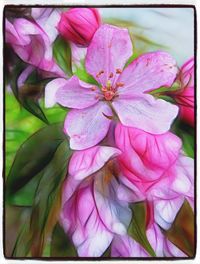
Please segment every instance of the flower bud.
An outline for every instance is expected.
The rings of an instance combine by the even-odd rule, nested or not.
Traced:
[[[180,80],[181,87],[180,91],[175,95],[175,99],[178,104],[180,108],[180,118],[192,126],[194,126],[194,58],[192,58],[184,64],[181,69],[178,78],[179,82]]]
[[[58,26],[58,30],[62,37],[80,46],[88,46],[94,34],[100,25],[100,16],[97,10],[93,8],[72,8],[67,11],[62,13],[61,16]]]

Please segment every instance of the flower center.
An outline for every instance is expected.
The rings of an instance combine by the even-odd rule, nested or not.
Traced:
[[[124,86],[124,83],[120,82],[115,83],[115,81],[111,82],[112,77],[113,78],[115,79],[115,74],[118,75],[122,73],[122,70],[120,69],[116,69],[116,73],[114,74],[111,72],[108,77],[108,79],[105,86],[102,86],[101,89],[103,95],[103,99],[107,101],[111,101],[116,97],[118,96],[117,92],[118,88]],[[98,78],[100,82],[100,80],[99,78],[104,74],[104,70],[102,70],[96,74],[96,78]],[[114,83],[114,85],[111,84]]]
[[[101,88],[104,98],[106,101],[111,101],[116,95],[116,89],[112,87],[111,82],[109,79],[106,84],[106,86]]]

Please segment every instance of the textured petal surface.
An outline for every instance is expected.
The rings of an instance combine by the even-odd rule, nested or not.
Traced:
[[[133,99],[116,99],[112,104],[118,114],[119,118],[123,125],[131,127],[138,128],[150,133],[157,134],[161,134],[166,132],[169,130],[172,123],[178,113],[178,107],[161,99],[155,99],[150,95],[146,95],[142,97],[137,97]]]
[[[65,121],[64,128],[65,132],[70,136],[70,147],[73,149],[82,150],[93,146],[100,142],[106,135],[108,131],[111,120],[104,116],[112,116],[112,112],[108,105],[102,102],[98,102],[97,104],[88,108],[81,110],[71,110],[68,114]]]
[[[102,25],[96,32],[93,38],[91,43],[88,48],[86,58],[86,68],[89,73],[100,83],[105,86],[108,79],[111,73],[113,74],[111,81],[114,83],[117,78],[119,74],[116,74],[117,69],[122,71],[125,64],[128,59],[132,54],[132,44],[129,35],[128,30],[109,25]]]
[[[53,107],[57,102],[56,96],[56,92],[67,83],[67,80],[63,78],[57,78],[52,81],[51,81],[46,85],[45,90],[45,107],[50,108],[48,107]]]
[[[157,257],[186,257],[186,255],[179,249],[166,238],[162,233],[159,227],[154,223],[151,226],[148,230],[147,228],[147,237],[151,245],[155,252]]]
[[[101,176],[96,177],[94,184],[94,196],[96,204],[98,211],[101,216],[101,218],[109,230],[116,234],[123,235],[127,234],[127,229],[130,223],[132,215],[131,211],[128,206],[128,203],[117,199],[117,195],[118,185],[117,181],[113,178],[108,184],[107,180],[109,171],[107,170],[103,172],[102,171],[103,175],[100,177]]]
[[[149,254],[144,250],[140,244],[133,240],[130,236],[126,235],[122,236],[115,236],[112,242],[111,247],[111,256],[114,257],[136,257],[149,257]]]
[[[161,135],[154,135],[150,134],[138,129],[131,128],[118,124],[115,130],[115,138],[117,147],[122,151],[122,155],[119,156],[120,166],[121,166],[122,174],[130,180],[132,184],[136,185],[139,190],[145,194],[148,189],[160,179],[165,176],[165,172],[168,171],[169,167],[172,166],[177,159],[181,148],[181,142],[179,138],[173,134],[169,132]]]
[[[165,52],[157,51],[159,52],[151,52],[140,56],[131,63],[123,72],[120,76],[118,81],[124,83],[124,86],[120,88],[119,93],[120,96],[124,97],[128,96],[130,99],[130,97],[138,94],[156,89],[162,86],[170,86],[173,82],[176,76],[178,69],[177,69],[175,60],[171,56],[171,55]]]
[[[21,18],[13,20],[13,24],[6,20],[6,42],[10,44],[14,50],[17,55],[24,61],[42,70],[54,73],[55,76],[65,76],[63,72],[54,61],[52,51],[51,40],[46,32],[34,21],[30,21],[26,19]]]
[[[65,202],[61,212],[60,220],[63,227],[66,233],[69,233],[78,252],[78,255],[84,257],[98,257],[102,255],[112,241],[113,235],[111,232],[110,233],[101,219],[98,211],[97,211],[93,194],[93,190],[92,185],[87,185],[79,188],[70,199],[69,201]]]
[[[110,147],[104,146],[96,146],[85,150],[79,151],[74,152],[70,160],[69,167],[69,174],[74,176],[75,179],[80,180],[92,174],[97,171],[104,166],[104,165],[109,159],[118,155],[121,153],[117,148]]]
[[[182,196],[177,196],[174,198],[168,198],[168,200],[166,195],[166,199],[161,199],[154,202],[154,215],[156,223],[157,223],[164,229],[169,229],[182,205],[184,201],[184,197]]]
[[[98,87],[94,86],[95,85],[90,85],[84,82],[79,80],[78,77],[74,76],[70,78],[70,79],[66,81],[65,85],[62,86],[57,90],[56,95],[56,101],[60,104],[66,107],[78,109],[83,109],[93,105],[98,102],[98,93],[99,95]]]

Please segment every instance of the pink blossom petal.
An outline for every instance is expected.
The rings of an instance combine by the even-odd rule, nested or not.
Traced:
[[[145,197],[139,188],[125,177],[123,176],[122,175],[119,179],[121,184],[119,186],[117,192],[117,196],[119,200],[126,201],[130,203],[138,202],[146,200],[145,199]]]
[[[157,134],[162,134],[168,131],[173,121],[177,115],[178,111],[178,107],[161,99],[154,99],[154,97],[150,95],[146,95],[142,97],[136,97],[132,99],[116,99],[112,104],[116,111],[123,125],[131,127],[138,128],[150,133]]]
[[[172,243],[168,240],[166,238],[165,243],[165,256],[168,257],[187,257],[187,255]]]
[[[178,70],[176,66],[176,62],[171,56],[171,55],[165,52],[158,51],[156,52],[151,52],[140,56],[136,59],[129,65],[125,69],[120,76],[118,81],[124,83],[124,86],[119,89],[119,95],[123,97],[129,97],[134,96],[142,93],[156,89],[162,86],[170,86],[173,82],[176,76]]]
[[[149,257],[149,255],[142,246],[131,238],[130,236],[126,235],[122,236],[115,236],[112,242],[111,247],[111,256],[114,257],[123,257],[121,258],[128,257]]]
[[[118,124],[115,130],[115,135],[116,145],[122,152],[118,159],[119,160],[120,168],[124,177],[127,177],[128,187],[131,189],[130,183],[142,193],[139,196],[147,196],[150,192],[149,188],[152,188],[152,186],[160,181],[164,177],[166,177],[166,171],[168,171],[170,166],[172,166],[177,159],[181,148],[181,140],[175,135],[169,132],[161,135],[154,135],[147,133],[142,130],[137,129],[128,127]],[[158,191],[160,187],[155,189]]]
[[[110,74],[114,74],[111,81],[114,83],[115,78],[118,78],[118,74],[116,74],[116,69],[122,71],[124,66],[128,59],[132,54],[132,44],[127,29],[117,27],[109,25],[102,25],[96,32],[93,37],[92,41],[88,48],[86,58],[86,68],[89,73],[99,82],[104,86],[105,86],[109,78]]]
[[[157,223],[164,229],[169,229],[182,205],[184,201],[184,197],[182,196],[176,196],[176,197],[172,199],[172,198],[166,196],[166,199],[159,199],[154,202],[154,215],[156,223]]]
[[[106,135],[108,131],[111,120],[104,116],[112,116],[112,112],[108,105],[102,102],[98,102],[98,103],[92,106],[85,109],[79,110],[74,109],[69,112],[66,118],[64,126],[65,131],[70,137],[70,148],[80,150],[92,147],[101,141]]]
[[[186,255],[166,238],[163,234],[158,226],[154,223],[155,224],[152,224],[150,228],[147,229],[147,237],[151,245],[155,252],[157,257],[186,257]]]
[[[81,67],[83,62],[86,55],[87,48],[77,46],[76,44],[72,43],[70,43],[71,47],[72,59],[72,68],[73,72],[76,72],[77,68]]]
[[[30,65],[26,67],[19,76],[17,82],[17,84],[19,88],[24,85],[28,77],[34,69],[34,67]]]
[[[121,152],[116,148],[104,146],[96,146],[85,150],[79,151],[74,152],[70,160],[69,167],[69,174],[74,176],[75,179],[80,180],[81,180],[92,174],[102,168],[104,165],[109,159],[114,157],[120,154]]]
[[[118,184],[116,180],[113,178],[109,184],[105,181],[103,177],[98,176],[95,180],[94,185],[94,197],[98,211],[101,216],[101,218],[109,230],[116,234],[122,235],[126,235],[128,227],[130,223],[132,215],[131,211],[128,206],[128,203],[123,201],[118,200],[116,194],[118,188]]]
[[[58,34],[58,32],[56,28],[60,19],[60,15],[61,11],[60,12],[58,8],[32,8],[32,15],[38,24],[45,32],[48,36],[49,39],[52,44],[56,38]]]
[[[69,233],[72,238],[73,242],[77,249],[79,256],[84,257],[98,257],[102,255],[112,241],[113,234],[108,231],[105,225],[102,221],[96,207],[94,199],[93,194],[92,186],[88,185],[90,186],[80,187],[78,190],[64,205],[62,209],[61,214],[60,220],[63,227],[66,233]]]
[[[176,170],[176,176],[171,186],[174,191],[180,194],[185,194],[183,195],[191,194],[191,190],[193,190],[194,184],[194,160],[191,158],[183,156],[180,156],[178,160],[174,169]]]
[[[52,107],[57,103],[56,94],[57,90],[65,85],[66,85],[67,80],[63,78],[57,78],[52,81],[51,81],[46,85],[45,90],[45,107],[50,108],[48,107]]]
[[[56,100],[57,102],[65,107],[73,108],[78,109],[82,109],[86,108],[95,104],[99,101],[99,94],[98,87],[91,85],[79,80],[78,77],[74,76],[67,80],[66,81],[64,85],[63,85],[57,90],[56,95]]]
[[[155,252],[157,257],[164,257],[164,237],[160,229],[157,224],[153,224],[147,229],[146,234],[150,244]]]

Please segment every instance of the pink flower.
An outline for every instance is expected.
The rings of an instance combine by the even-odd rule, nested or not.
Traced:
[[[120,258],[131,257],[136,257],[140,258],[145,257],[150,257],[150,256],[142,246],[137,242],[127,235],[123,235],[123,236],[116,235],[113,240],[111,246],[111,256],[114,257]]]
[[[86,59],[86,66],[87,72],[93,76],[99,84],[99,86],[88,84],[81,81],[75,76],[68,80],[58,79],[47,84],[45,95],[45,100],[48,102],[47,106],[51,106],[56,102],[66,107],[73,108],[69,113],[65,121],[64,128],[65,132],[70,136],[70,148],[79,150],[91,147],[99,143],[107,134],[114,111],[118,116],[123,125],[132,127],[136,127],[155,134],[161,134],[169,130],[170,126],[178,111],[177,107],[163,100],[155,98],[147,92],[163,85],[167,86],[171,85],[176,76],[177,70],[174,59],[170,55],[165,52],[153,52],[142,55],[124,69],[123,69],[132,52],[132,44],[127,29],[123,29],[108,25],[102,25],[96,32],[87,50]]]
[[[94,34],[100,25],[100,16],[98,12],[95,8],[72,8],[67,11],[62,13],[61,16],[60,21],[58,25],[58,30],[63,37],[67,40],[71,41],[76,44],[82,46],[88,46]]]
[[[153,202],[154,214],[155,220],[162,228],[167,229],[170,227],[183,203],[185,198],[187,198],[193,208],[194,186],[194,168],[193,159],[185,156],[181,153],[181,142],[179,138],[170,132],[160,135],[153,135],[138,129],[125,127],[119,124],[116,128],[115,135],[116,145],[122,152],[118,159],[122,176],[121,180],[126,185],[129,190],[133,190],[138,195],[137,199],[133,196],[128,197],[132,202],[143,199],[144,196],[149,201]]]
[[[194,126],[194,58],[192,58],[186,62],[182,67],[179,74],[178,79],[180,81],[181,85],[181,91],[174,95],[174,97],[180,108],[180,117],[186,122],[192,126]]]
[[[52,48],[52,44],[56,36],[53,27],[49,29],[47,25],[49,24],[47,19],[51,18],[51,22],[56,20],[51,17],[56,14],[53,13],[47,17],[43,17],[38,20],[39,24],[35,21],[30,21],[26,19],[22,18],[16,19],[12,23],[6,19],[6,43],[10,44],[13,49],[18,56],[24,61],[29,64],[36,67],[41,70],[54,73],[54,76],[64,76],[63,72],[58,66],[55,62],[53,58]]]
[[[148,227],[147,232],[147,237],[151,245],[155,252],[157,257],[187,257],[187,255],[183,252],[166,238],[163,234],[159,227],[156,223],[154,223]]]
[[[108,247],[115,235],[125,235],[126,231],[131,219],[131,211],[128,207],[128,203],[118,199],[116,195],[119,184],[113,174],[112,168],[115,157],[121,153],[117,148],[97,146],[90,149],[75,152],[70,160],[69,169],[69,174],[64,186],[63,191],[62,206],[60,218],[60,222],[66,232],[71,238],[77,250],[79,256],[88,257],[100,257]]]

